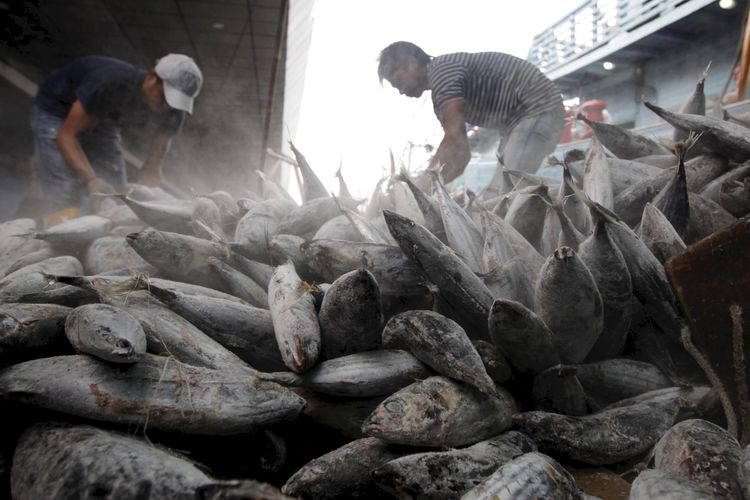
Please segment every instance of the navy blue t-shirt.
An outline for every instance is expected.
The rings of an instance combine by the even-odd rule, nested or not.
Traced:
[[[147,72],[128,63],[114,58],[98,56],[87,56],[73,61],[50,75],[40,86],[36,98],[36,104],[44,111],[62,118],[66,117],[75,100],[79,100],[88,113],[99,119],[101,125],[119,127],[140,127],[152,122],[169,135],[176,135],[182,128],[186,114],[182,110],[171,109],[163,113],[151,111],[141,95],[141,88]]]

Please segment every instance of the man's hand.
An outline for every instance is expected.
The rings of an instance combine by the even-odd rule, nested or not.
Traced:
[[[159,170],[151,169],[147,169],[143,168],[139,173],[138,178],[138,183],[151,187],[159,187],[161,184],[161,174]]]
[[[92,214],[98,212],[105,197],[104,195],[115,194],[116,192],[113,186],[106,181],[98,177],[95,177],[86,184],[86,188],[89,194]]]

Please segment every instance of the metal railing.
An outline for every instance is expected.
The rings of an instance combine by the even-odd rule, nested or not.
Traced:
[[[695,0],[589,0],[550,28],[535,36],[527,59],[546,73],[560,67],[600,47],[619,35],[633,30],[656,19],[683,4],[687,4]]]

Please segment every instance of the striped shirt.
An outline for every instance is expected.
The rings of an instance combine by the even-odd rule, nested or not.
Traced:
[[[505,132],[510,130],[524,118],[563,107],[561,93],[554,83],[542,74],[540,70],[527,61],[508,54],[492,52],[480,53],[454,53],[434,57],[428,65],[428,76],[435,114],[442,121],[440,106],[448,100],[459,97],[464,98],[464,108],[465,118],[468,123]]]

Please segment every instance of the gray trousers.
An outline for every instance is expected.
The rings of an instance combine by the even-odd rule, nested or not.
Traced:
[[[560,104],[559,108],[537,115],[526,118],[519,122],[500,142],[497,153],[500,160],[507,168],[534,174],[538,171],[547,157],[553,153],[562,135],[565,121],[564,107]],[[485,191],[488,195],[498,188],[501,182],[502,174],[499,166]]]

